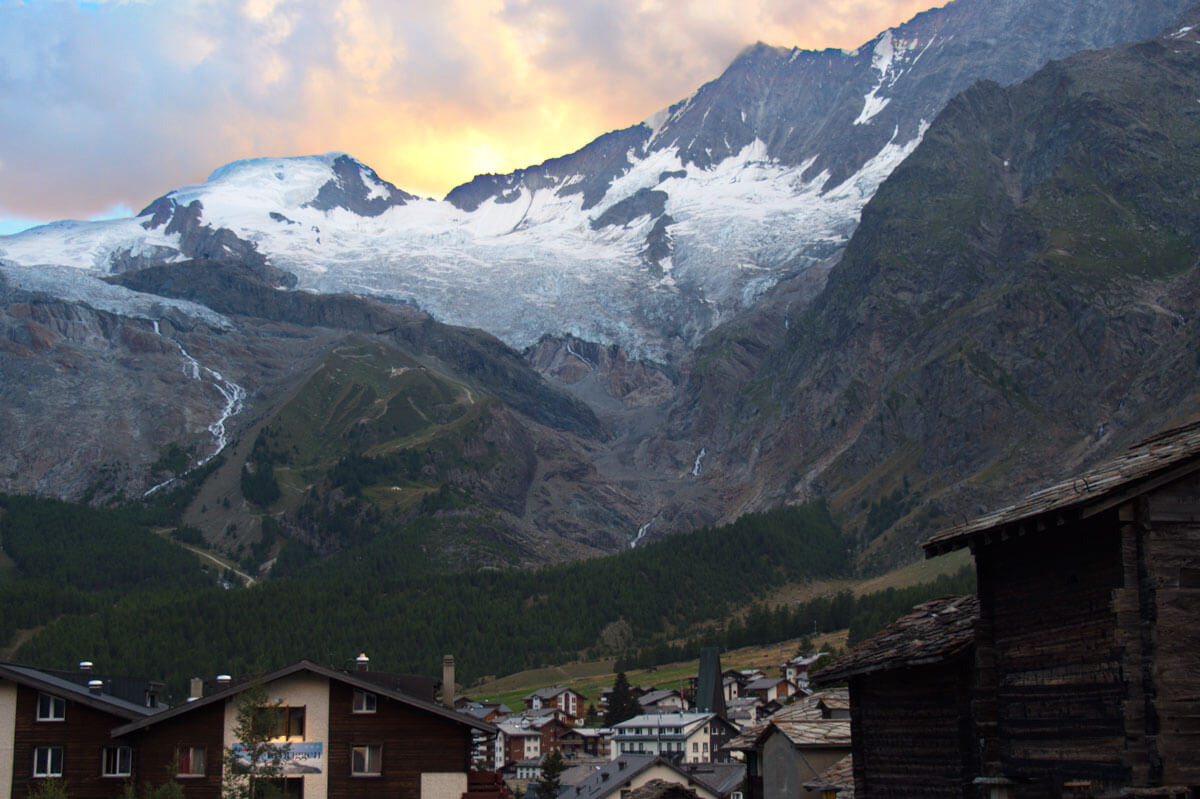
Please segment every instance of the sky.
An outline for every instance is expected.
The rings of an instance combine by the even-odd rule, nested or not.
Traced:
[[[743,48],[758,41],[778,46],[855,48],[936,3],[929,0],[156,0],[46,1],[0,0],[0,236],[52,219],[126,217],[173,188],[203,181],[215,168],[241,158],[346,151],[407,192],[438,197],[479,173],[509,171],[573,151],[602,133],[635,124],[717,77]]]

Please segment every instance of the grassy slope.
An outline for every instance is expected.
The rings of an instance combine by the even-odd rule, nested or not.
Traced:
[[[516,711],[524,707],[522,697],[539,688],[557,685],[573,688],[593,702],[598,701],[599,691],[612,685],[616,675],[612,670],[613,658],[572,663],[565,665],[524,671],[498,678],[486,678],[466,691],[472,698],[503,702]],[[930,582],[939,576],[953,574],[972,561],[969,550],[962,550],[931,560],[923,560],[864,581],[815,581],[787,586],[768,597],[769,604],[778,605],[805,601],[849,589],[858,596]],[[753,668],[776,669],[798,651],[800,638],[765,646],[748,647],[721,654],[722,668]],[[631,684],[676,689],[698,671],[698,659],[658,667],[654,671],[636,670],[626,673]],[[817,649],[845,648],[847,631],[843,630],[812,639]]]

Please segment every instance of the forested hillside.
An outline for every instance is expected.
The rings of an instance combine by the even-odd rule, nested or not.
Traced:
[[[336,664],[363,650],[387,670],[434,673],[442,653],[455,653],[463,680],[591,655],[622,655],[669,640],[683,639],[786,582],[842,575],[849,564],[845,540],[823,503],[748,516],[729,526],[702,530],[613,556],[540,569],[439,572],[423,555],[420,543],[454,518],[425,517],[324,560],[296,564],[289,576],[223,591],[189,554],[147,529],[158,515],[131,511],[102,511],[45,500],[5,497],[0,522],[0,538],[20,577],[0,585],[6,608],[3,635],[7,642],[18,628],[47,624],[16,653],[20,661],[46,666],[67,666],[90,658],[108,670],[166,678],[178,689],[188,676],[253,672],[304,658]],[[56,564],[28,559],[20,542],[33,534],[60,538]],[[52,577],[102,561],[83,588],[61,589]]]

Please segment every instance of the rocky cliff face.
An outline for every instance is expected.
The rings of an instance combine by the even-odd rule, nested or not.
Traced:
[[[882,556],[898,552],[934,520],[952,521],[1003,502],[1196,412],[1200,330],[1193,317],[1200,290],[1200,224],[1194,180],[1200,141],[1200,56],[1193,12],[1178,27],[1147,43],[1082,54],[1054,63],[1013,88],[983,82],[950,102],[914,153],[880,188],[825,289],[807,310],[767,322],[780,303],[764,305],[743,324],[718,330],[688,364],[683,394],[661,445],[677,465],[691,456],[668,441],[711,440],[706,466],[714,482],[738,487],[748,506],[829,494],[868,537],[883,530],[867,523],[873,503],[894,493],[896,533],[867,543]],[[742,386],[736,395],[717,386]]]
[[[236,498],[240,466],[257,475],[252,448],[260,433],[299,435],[304,423],[281,424],[282,409],[351,342],[371,341],[374,371],[329,385],[326,398],[364,398],[357,417],[312,417],[338,458],[377,457],[415,442],[440,444],[398,471],[420,485],[372,485],[376,507],[409,506],[439,483],[490,505],[495,517],[463,516],[523,562],[596,552],[812,496],[828,496],[872,557],[894,558],[924,526],[1000,502],[1192,411],[1198,353],[1193,318],[1197,248],[1194,33],[1183,23],[1150,43],[1074,55],[1009,88],[1052,56],[1157,32],[1186,0],[1073,0],[1049,6],[1025,0],[958,0],[884,33],[855,52],[750,48],[719,78],[647,122],[603,136],[576,153],[507,175],[483,175],[440,201],[415,199],[345,154],[238,162],[152,203],[135,220],[59,224],[0,240],[0,363],[9,379],[0,386],[0,489],[82,498],[136,496],[227,444],[230,462],[202,506]],[[330,458],[280,462],[312,503],[282,511],[281,524],[323,551],[339,545],[322,526],[342,513],[365,520],[352,474],[331,475]],[[438,377],[419,391],[447,392],[453,400],[409,403],[390,382],[416,363]],[[447,515],[463,511],[452,492],[428,501]],[[378,438],[382,419],[396,424],[393,438]],[[380,368],[396,352],[414,362]]]

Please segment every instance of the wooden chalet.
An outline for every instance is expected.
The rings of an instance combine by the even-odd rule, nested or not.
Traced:
[[[974,596],[942,598],[918,605],[914,611],[862,643],[813,677],[818,684],[848,681],[852,739],[854,789],[858,796],[974,797],[973,781],[979,770],[971,712],[975,681],[974,630],[978,617],[978,601]],[[838,701],[830,699],[831,714]]]
[[[257,679],[278,709],[282,721],[276,742],[290,744],[291,758],[284,767],[286,795],[306,799],[339,799],[379,797],[418,799],[458,799],[468,791],[474,733],[495,734],[494,726],[390,687],[396,683],[383,678],[366,679],[364,673],[339,671],[303,661]],[[222,753],[233,745],[238,699],[251,683],[231,684],[215,693],[118,727],[112,734],[130,743],[134,752],[132,779],[137,783],[175,780],[189,799],[220,798],[222,787]]]
[[[1025,501],[933,537],[923,545],[928,557],[970,546],[976,562],[980,611],[975,640],[977,692],[971,707],[981,754],[978,784],[993,796],[1195,796],[1200,785],[1200,425],[1194,424],[1147,439],[1101,467],[1029,496]]]
[[[107,681],[97,675],[86,684],[49,672],[13,664],[0,664],[0,799],[27,796],[47,780],[60,779],[69,784],[71,797],[105,799],[118,795],[132,772],[133,750],[129,742],[113,734],[113,728],[147,716],[158,709],[111,694]]]

